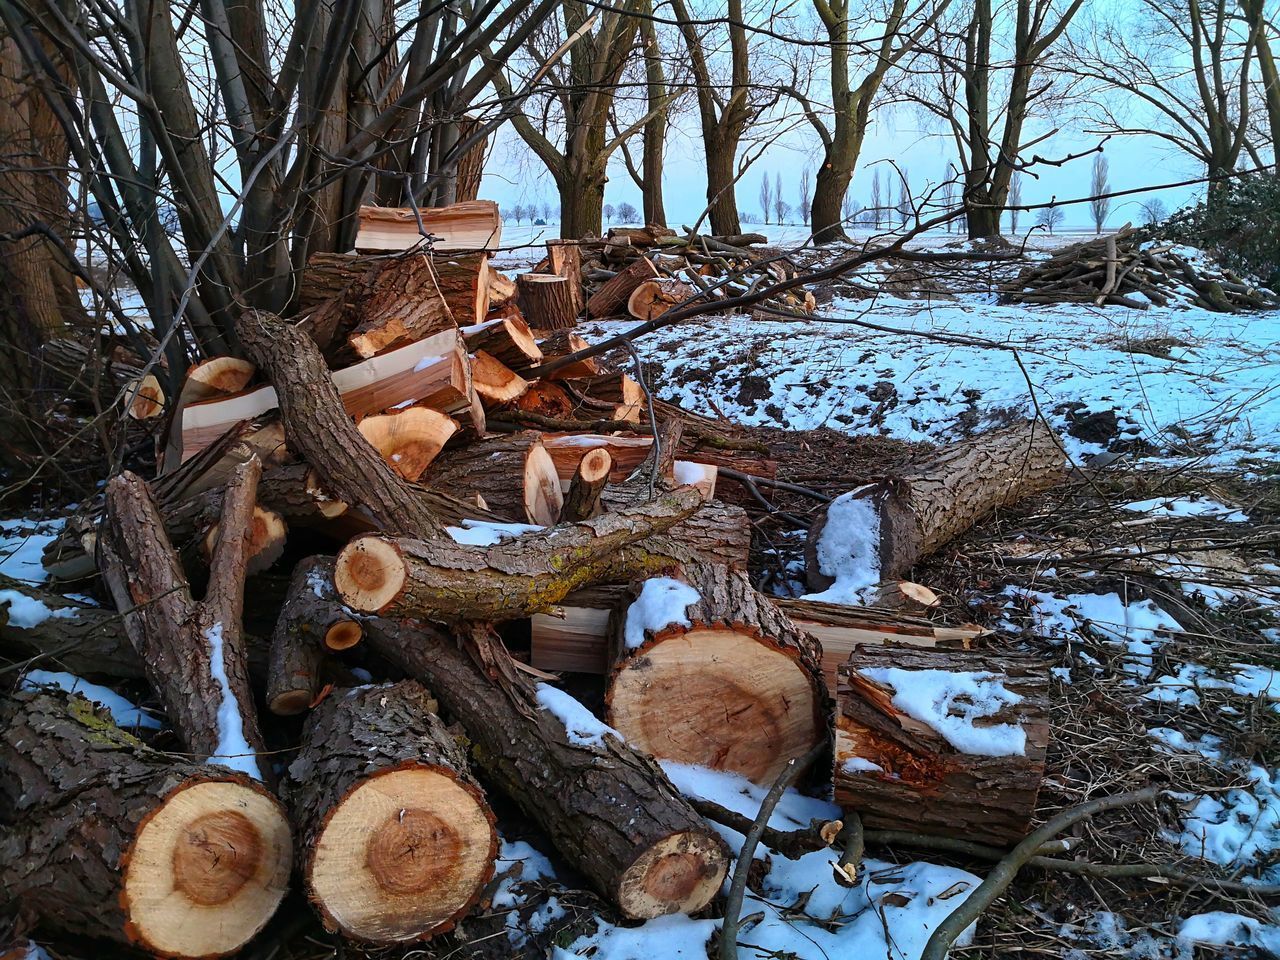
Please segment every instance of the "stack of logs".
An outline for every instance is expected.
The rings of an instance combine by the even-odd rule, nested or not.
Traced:
[[[1068,246],[1025,269],[1001,290],[1002,303],[1090,303],[1096,305],[1119,305],[1137,309],[1183,302],[1221,313],[1280,308],[1280,301],[1275,294],[1222,266],[1214,269],[1193,263],[1187,250],[1174,243],[1154,241],[1147,234],[1125,227],[1115,233]]]
[[[237,329],[244,354],[195,365],[177,397],[152,396],[161,473],[149,482],[127,472],[110,479],[96,516],[68,524],[45,563],[60,578],[100,575],[121,616],[13,580],[0,585],[51,615],[14,617],[0,631],[5,654],[46,660],[110,683],[146,677],[172,729],[151,749],[78,697],[47,690],[21,692],[0,708],[0,794],[6,797],[0,876],[9,899],[66,933],[110,938],[170,957],[231,953],[262,929],[285,893],[295,861],[308,899],[327,929],[372,945],[422,940],[450,929],[481,901],[493,872],[498,840],[487,792],[500,791],[623,916],[640,919],[703,909],[719,894],[731,851],[670,782],[654,758],[730,771],[767,785],[793,759],[834,741],[835,759],[811,771],[871,824],[933,829],[1007,844],[1027,829],[1045,756],[1043,679],[1032,666],[975,649],[981,630],[929,620],[937,596],[899,577],[989,512],[1054,483],[1063,465],[1056,439],[1035,424],[992,433],[836,500],[814,530],[809,572],[815,590],[837,583],[867,537],[849,536],[849,497],[880,527],[870,550],[884,581],[863,595],[875,607],[768,598],[755,590],[747,572],[752,526],[746,511],[715,499],[719,466],[768,479],[774,467],[761,447],[712,422],[647,397],[630,377],[585,358],[544,379],[539,365],[585,345],[571,326],[595,302],[618,314],[641,286],[629,266],[586,295],[576,246],[550,243],[546,272],[507,281],[489,267],[487,251],[315,257],[303,277],[297,320],[247,310]],[[892,685],[871,679],[859,665],[944,671],[961,667],[1004,678],[1020,700],[993,720],[1025,726],[1027,749],[1011,756],[970,756],[897,705]],[[555,685],[562,670],[602,675],[603,722]],[[445,723],[465,729],[469,753]],[[281,719],[308,714],[302,731]]]

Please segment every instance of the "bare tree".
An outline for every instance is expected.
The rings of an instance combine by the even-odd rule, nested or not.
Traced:
[[[1095,227],[1095,233],[1100,233],[1104,225],[1110,209],[1111,199],[1103,195],[1110,192],[1109,174],[1109,163],[1104,153],[1098,153],[1094,158],[1091,175],[1090,196],[1090,211]]]
[[[763,212],[763,223],[769,224],[772,211],[772,190],[770,178],[767,170],[763,175],[761,179],[759,198]]]
[[[855,224],[859,210],[859,206],[851,192],[846,192],[841,208],[842,220],[844,224],[850,225]]]
[[[775,173],[774,190],[774,204],[776,220],[779,225],[783,224],[790,209],[790,205],[783,200],[783,188],[781,172]]]
[[[634,206],[628,202],[624,202],[619,204],[616,210],[616,215],[623,224],[636,223],[638,212]]]
[[[873,173],[870,200],[870,208],[872,212],[872,226],[878,229],[881,225],[883,216],[884,204],[882,193],[880,172],[877,168]]]
[[[810,189],[811,173],[807,164],[802,170],[799,183],[798,210],[802,220],[806,225],[810,223],[811,208]]]
[[[1254,43],[1261,80],[1262,97],[1266,108],[1273,159],[1280,154],[1280,76],[1271,45],[1271,36],[1277,29],[1273,10],[1269,18],[1263,0],[1239,0],[1241,9]]]
[[[1023,176],[1021,172],[1015,172],[1011,178],[1007,200],[1011,224],[1011,232],[1016,233],[1021,212],[1020,208],[1022,204],[1022,182]]]
[[[1160,198],[1156,197],[1144,201],[1139,205],[1145,222],[1152,225],[1162,223],[1168,216],[1168,211],[1166,205]]]
[[[617,211],[615,207],[611,204],[607,203],[603,205],[602,212],[604,217],[610,224],[614,223]]]
[[[1063,211],[1060,207],[1053,206],[1040,209],[1037,213],[1036,220],[1037,225],[1041,226],[1046,228],[1049,234],[1053,234],[1056,228],[1060,226],[1065,219],[1065,215]]]
[[[620,141],[619,148],[629,174],[641,192],[644,222],[664,226],[667,222],[663,189],[666,143],[672,120],[671,109],[676,98],[669,87],[662,41],[653,16],[651,0],[641,0],[639,31],[644,80],[646,117],[642,130],[642,152],[640,164],[635,163],[626,140]],[[613,117],[612,122],[615,135],[626,125]]]
[[[914,211],[908,179],[908,171],[904,168],[899,173],[898,199],[895,209],[901,225],[905,225],[913,215]]]
[[[859,22],[851,12],[850,0],[811,0],[826,33],[826,52],[829,58],[830,111],[817,109],[799,90],[788,90],[799,102],[823,146],[824,155],[816,176],[812,216],[815,241],[828,243],[842,238],[840,208],[861,152],[873,105],[888,72],[915,47],[916,42],[944,12],[950,0],[890,0],[880,17],[866,17],[864,37],[855,37],[854,31]],[[859,78],[852,77],[851,52],[862,51],[867,63]],[[830,126],[823,116],[831,116]]]

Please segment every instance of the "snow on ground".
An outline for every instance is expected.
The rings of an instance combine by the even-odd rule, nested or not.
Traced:
[[[953,300],[924,301],[884,296],[868,302],[838,298],[818,311],[834,322],[773,320],[712,316],[662,329],[636,341],[643,358],[661,368],[652,378],[659,395],[701,413],[723,412],[730,420],[804,430],[824,426],[852,434],[880,434],[906,440],[948,442],[1041,410],[1063,437],[1069,453],[1078,460],[1108,449],[1142,446],[1167,459],[1199,458],[1210,467],[1273,459],[1280,451],[1280,322],[1269,314],[1222,315],[1198,309],[997,305],[989,294],[961,294]],[[920,334],[982,337],[1014,350],[927,339]],[[614,320],[584,327],[589,339],[622,332],[634,324]],[[894,329],[894,333],[842,324],[838,320],[859,320]],[[1170,339],[1183,345],[1146,353],[1148,343]]]
[[[48,574],[43,565],[42,556],[44,548],[58,536],[64,523],[61,519],[38,521],[19,519],[0,520],[0,574],[32,585],[47,582]]]

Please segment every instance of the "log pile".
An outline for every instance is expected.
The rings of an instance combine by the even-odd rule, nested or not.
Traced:
[[[716,497],[722,467],[732,478],[773,476],[768,450],[712,421],[651,397],[632,377],[588,359],[540,378],[539,364],[582,347],[571,326],[584,311],[652,311],[666,293],[663,258],[734,260],[752,238],[697,242],[617,232],[601,245],[631,250],[604,283],[586,284],[597,250],[554,242],[544,268],[510,282],[494,273],[483,250],[317,258],[304,274],[297,320],[247,309],[236,330],[243,355],[199,364],[166,414],[152,419],[162,468],[150,481],[127,471],[109,480],[97,514],[67,526],[45,555],[54,575],[101,575],[119,616],[77,606],[67,615],[0,625],[4,653],[64,662],[108,683],[147,683],[165,710],[169,755],[153,752],[74,696],[27,694],[0,708],[0,790],[19,821],[2,842],[19,844],[0,875],[31,918],[178,958],[234,951],[265,925],[285,891],[291,868],[321,924],[333,935],[378,946],[427,940],[453,928],[490,895],[497,845],[493,799],[500,795],[621,915],[638,920],[705,909],[720,893],[732,850],[673,786],[656,760],[698,765],[769,784],[797,757],[811,759],[810,779],[824,782],[834,742],[837,797],[883,825],[910,815],[945,833],[951,806],[958,830],[980,832],[975,777],[1006,777],[1008,811],[988,832],[1008,840],[1034,800],[1046,731],[1035,670],[979,649],[982,630],[934,622],[935,594],[900,577],[990,511],[1052,484],[1062,471],[1059,447],[1040,427],[1013,428],[957,447],[852,495],[873,505],[875,577],[858,608],[817,599],[777,600],[756,592],[750,575],[753,517]],[[938,662],[1003,679],[1025,705],[998,720],[1027,728],[1025,762],[973,760],[888,704],[894,696],[863,665],[911,669]],[[812,531],[814,589],[853,563],[838,497]],[[593,674],[603,708],[594,713],[560,689],[554,671]],[[73,603],[44,588],[0,582],[18,602],[69,610]],[[869,764],[895,774],[877,788],[847,775]],[[94,827],[83,839],[65,826],[80,819]],[[264,569],[279,586],[260,592]]]
[[[1280,308],[1280,297],[1228,268],[1193,260],[1192,251],[1173,243],[1156,241],[1141,232],[1126,227],[1116,233],[1068,246],[1026,268],[1001,290],[1001,302],[1033,304],[1056,303],[1077,303],[1124,306],[1139,309],[1182,302],[1221,313]]]

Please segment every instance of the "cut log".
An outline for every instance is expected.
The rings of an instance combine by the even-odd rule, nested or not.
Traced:
[[[542,362],[543,354],[524,320],[518,317],[500,317],[463,329],[466,350],[471,353],[486,352],[516,372],[523,372]]]
[[[933,651],[903,646],[859,645],[840,672],[834,766],[835,798],[840,805],[856,810],[868,828],[902,829],[1002,846],[1018,842],[1029,832],[1049,740],[1047,666],[1031,658],[990,652]]]
[[[589,451],[579,463],[564,500],[560,516],[561,522],[575,522],[597,516],[602,512],[601,497],[613,465],[612,457],[606,448],[596,448]]]
[[[480,495],[488,509],[511,520],[548,526],[558,521],[563,503],[563,495],[554,463],[534,431],[484,439],[450,452],[423,475],[422,482],[430,488],[462,499]]]
[[[688,284],[664,278],[645,281],[635,288],[629,296],[626,305],[627,312],[637,319],[644,321],[655,319],[693,295],[695,291]]]
[[[575,408],[575,401],[562,386],[554,382],[546,380],[538,380],[531,385],[530,389],[515,402],[514,406],[518,410],[556,419],[566,419],[571,417]]]
[[[472,380],[476,393],[487,407],[510,403],[527,393],[531,383],[485,351],[478,351],[472,359]]]
[[[444,536],[428,541],[365,535],[354,539],[339,553],[334,580],[343,601],[355,611],[452,623],[468,620],[495,622],[525,617],[561,600],[568,592],[596,582],[628,580],[667,569],[694,554],[659,536],[700,507],[700,496],[693,488],[681,488],[642,505],[575,524],[564,524],[485,547],[467,547]]]
[[[169,718],[189,752],[260,779],[270,771],[259,766],[256,755],[264,749],[250,690],[242,628],[244,579],[250,541],[249,532],[261,465],[256,459],[238,468],[228,485],[219,522],[221,531],[212,561],[205,599],[194,602],[181,563],[164,530],[163,521],[145,481],[126,471],[107,483],[105,516],[99,542],[103,560],[103,574],[124,621],[126,631]]]
[[[165,410],[165,395],[158,378],[152,374],[148,374],[126,388],[127,412],[132,419],[141,421],[153,419],[162,416]]]
[[[458,429],[457,423],[451,418],[428,407],[414,406],[381,415],[366,417],[358,425],[359,433],[400,476],[409,481],[417,480],[436,458],[448,440]]]
[[[574,384],[575,388],[580,389],[593,399],[639,409],[645,402],[645,393],[639,384],[627,374],[618,372],[581,380]]]
[[[386,251],[410,249],[429,240],[433,251],[470,250],[497,250],[501,239],[501,223],[497,203],[487,200],[471,200],[439,208],[401,208],[362,206],[355,246],[360,251]]]
[[[114,725],[109,714],[76,694],[20,692],[0,702],[0,866],[0,885],[6,897],[61,935],[104,937],[160,957],[215,957],[234,953],[265,926],[287,890],[293,856],[289,825],[280,804],[262,786],[217,767],[176,759],[152,750]]]
[[[384,262],[372,275],[353,296],[355,300],[352,307],[356,325],[347,337],[347,343],[356,356],[367,359],[391,349],[454,328],[458,322],[451,303],[442,293],[437,273],[438,265],[434,258],[423,254],[414,254]],[[327,267],[343,270],[337,254],[311,258],[309,273]],[[471,313],[462,312],[462,322],[470,322]]]
[[[585,339],[572,331],[562,329],[538,342],[546,360],[555,359],[586,348],[590,345]],[[559,369],[549,377],[553,380],[563,380],[597,376],[600,372],[598,362],[593,358],[586,358]]]
[[[554,330],[572,328],[576,323],[577,316],[570,282],[567,278],[553,274],[526,273],[518,276],[516,280],[521,311],[529,325],[538,330]]]
[[[1058,440],[1044,424],[1034,421],[1022,426],[1010,427],[944,447],[923,464],[836,498],[811,527],[806,553],[807,578],[812,591],[825,591],[836,582],[842,569],[855,578],[870,575],[882,580],[901,577],[918,561],[961,534],[992,511],[1049,488],[1062,479],[1065,458]],[[869,524],[879,527],[867,536],[861,528]],[[875,545],[869,555],[865,545],[868,541]],[[831,524],[834,513],[840,520]],[[867,586],[865,579],[856,586]]]
[[[338,601],[333,584],[333,559],[326,557],[312,557],[303,560],[296,566],[271,639],[271,657],[268,675],[267,704],[272,713],[283,716],[302,713],[314,702],[322,687],[321,666],[326,650],[346,650],[360,641],[363,631],[359,621]]]
[[[864,603],[868,606],[909,615],[919,616],[940,605],[941,601],[936,593],[924,585],[907,581],[887,581],[863,592]]]
[[[652,448],[652,437],[636,437],[608,436],[596,434],[543,434],[543,442],[550,454],[562,483],[567,488],[573,477],[583,456],[591,449],[606,449],[614,462],[609,481],[617,483],[624,480],[638,467],[642,464]]]
[[[271,567],[283,555],[287,536],[287,526],[280,514],[275,511],[259,505],[254,507],[247,536],[249,541],[245,575],[253,575]],[[214,557],[219,537],[220,525],[216,521],[208,529],[201,542],[201,551],[207,563]]]
[[[499,308],[513,300],[516,296],[517,290],[515,281],[502,272],[498,271],[491,266],[489,273],[489,311]]]
[[[608,732],[592,733],[598,723],[570,697],[544,685],[537,688],[519,671],[499,641],[478,629],[463,638],[465,650],[453,639],[377,618],[369,625],[370,641],[379,652],[431,687],[448,713],[461,722],[475,746],[474,755],[488,782],[509,796],[527,816],[540,825],[566,860],[627,916],[639,919],[702,909],[717,894],[726,872],[728,852],[722,842],[672,786],[658,765]],[[572,711],[575,734],[568,733],[565,717]],[[489,676],[477,663],[488,664]]]
[[[680,572],[681,581],[659,578],[647,580],[615,611],[610,634],[610,674],[606,692],[607,720],[634,747],[663,759],[738,773],[757,783],[771,784],[789,761],[807,753],[827,736],[828,696],[821,669],[821,646],[754,589],[745,575],[706,564],[686,564]]]
[[[210,358],[189,368],[180,395],[180,402],[194,402],[241,392],[248,386],[256,372],[255,366],[247,360],[230,356]]]
[[[586,311],[588,319],[597,319],[620,315],[626,312],[627,301],[638,286],[643,283],[658,277],[658,272],[649,258],[641,257],[601,285],[587,300]]]
[[[494,819],[481,790],[469,774],[464,753],[431,710],[431,695],[416,681],[333,691],[309,717],[299,754],[290,767],[284,789],[298,834],[302,873],[308,897],[328,930],[362,942],[386,944],[425,940],[450,929],[470,909],[493,874],[498,839]]]
[[[440,293],[448,304],[456,324],[461,327],[473,325],[484,321],[488,315],[490,296],[489,292],[490,272],[487,253],[469,254],[436,255],[432,260]]]
[[[550,273],[563,277],[568,281],[573,316],[580,316],[585,305],[585,298],[582,281],[581,249],[576,241],[554,240],[547,242],[547,260]]]
[[[461,349],[457,330],[449,330],[333,373],[331,378],[349,417],[361,417],[434,396],[443,390],[454,390],[453,397],[466,393],[465,376],[455,361],[437,362]],[[279,403],[277,388],[272,386],[263,386],[232,397],[191,404],[181,412],[183,461],[217,440],[238,423],[256,418],[276,409]],[[278,339],[285,339],[303,349],[304,342],[313,348],[315,344],[299,330],[276,317],[271,326],[278,331]],[[326,378],[330,377],[327,364],[319,357]],[[303,370],[295,369],[291,373],[298,376]]]
[[[975,626],[949,627],[873,609],[809,601],[798,601],[776,598],[772,601],[799,627],[821,642],[823,673],[830,691],[836,688],[838,668],[847,661],[850,653],[860,643],[903,643],[919,647],[958,650],[969,649],[976,638],[987,632]],[[611,611],[621,602],[626,588],[621,585],[602,585],[568,594],[563,601],[531,617],[531,666],[549,672],[571,671],[602,675],[609,671],[609,622]],[[683,526],[701,517],[702,512],[672,530],[671,536],[678,537]]]

